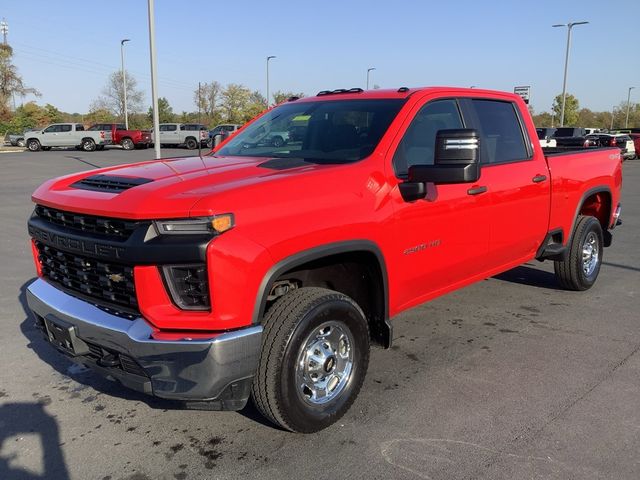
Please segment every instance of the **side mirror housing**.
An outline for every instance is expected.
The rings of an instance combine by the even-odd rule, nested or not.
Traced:
[[[408,168],[408,182],[415,182],[441,184],[472,183],[478,181],[480,174],[479,151],[479,135],[475,129],[438,130],[436,137],[434,160],[434,165],[414,165]]]

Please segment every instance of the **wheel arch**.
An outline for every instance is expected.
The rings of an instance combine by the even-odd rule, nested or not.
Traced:
[[[605,246],[610,246],[611,242],[611,233],[609,232],[610,226],[609,224],[611,217],[613,207],[611,189],[607,186],[598,186],[589,189],[582,194],[580,201],[577,206],[570,229],[566,237],[568,242],[571,238],[573,234],[577,220],[580,215],[593,216],[600,222],[604,236]]]
[[[253,325],[260,323],[270,304],[268,298],[276,282],[286,280],[295,280],[300,282],[302,286],[321,286],[335,290],[350,296],[363,310],[369,323],[372,341],[386,348],[390,348],[392,341],[392,329],[389,319],[388,284],[386,264],[380,248],[374,242],[367,240],[355,240],[324,245],[291,255],[272,266],[263,278],[258,291],[252,321]],[[343,271],[347,264],[351,267],[350,272]],[[361,282],[352,282],[357,277]]]

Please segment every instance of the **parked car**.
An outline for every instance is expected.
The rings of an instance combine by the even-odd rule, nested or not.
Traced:
[[[90,131],[85,130],[83,124],[69,123],[56,123],[48,126],[40,131],[33,131],[29,132],[25,135],[27,148],[31,151],[45,150],[49,150],[53,147],[75,147],[80,148],[86,151],[93,151],[100,147],[103,147],[112,143],[112,134],[110,130]]]
[[[225,140],[239,130],[243,126],[239,124],[221,124],[209,131],[209,139],[207,145],[211,148],[215,146],[221,142]],[[214,138],[219,135],[218,139]]]
[[[252,132],[252,134],[245,139],[243,146],[245,148],[252,148],[258,146],[266,146],[283,147],[289,140],[289,130],[276,129],[272,131],[271,130],[257,131]]]
[[[558,127],[554,133],[552,138],[556,139],[556,148],[567,148],[571,149],[576,148],[580,148],[588,146],[592,146],[586,138],[586,129],[578,127]]]
[[[103,123],[101,124],[95,124],[89,127],[88,131],[111,131],[112,134],[113,144],[121,145],[125,150],[132,150],[135,148],[147,148],[151,142],[151,136],[148,131],[138,130],[127,130],[125,124],[107,123]]]
[[[31,196],[37,206],[27,222],[38,278],[26,288],[26,301],[47,342],[71,359],[143,393],[190,403],[205,401],[206,408],[240,410],[250,398],[267,419],[286,430],[309,433],[328,427],[346,414],[364,384],[372,343],[388,349],[392,343],[391,317],[421,303],[536,259],[552,261],[560,287],[583,292],[593,286],[602,267],[603,249],[611,244],[620,213],[622,170],[619,149],[587,149],[555,155],[542,152],[528,107],[518,95],[487,90],[438,87],[432,88],[364,91],[360,89],[331,91],[278,105],[255,119],[209,155],[130,164],[80,172],[43,183]],[[270,132],[286,131],[293,118],[308,114],[308,133],[299,144],[258,146],[254,140]],[[550,298],[533,289],[528,295],[546,303]],[[488,301],[500,302],[498,288]]]
[[[537,135],[540,142],[541,147],[546,148],[551,148],[556,147],[557,143],[555,138],[552,137],[555,132],[557,128],[536,128]]]
[[[197,124],[165,123],[159,125],[160,141],[161,145],[165,146],[179,146],[183,145],[189,149],[197,149],[199,143],[205,147],[208,141],[208,130],[205,125]],[[152,141],[154,140],[152,136]]]
[[[26,146],[25,138],[25,134],[32,131],[38,131],[38,129],[31,128],[20,134],[14,134],[6,133],[4,141],[5,145],[24,147]]]
[[[636,156],[637,159],[640,154],[640,133],[631,133],[630,136],[633,139]]]
[[[630,135],[631,134],[608,134],[600,133],[598,134],[590,135],[586,136],[588,140],[593,143],[593,146],[602,147],[616,147],[620,149],[623,159],[632,159],[636,158],[636,154],[637,152],[635,148],[634,141]]]

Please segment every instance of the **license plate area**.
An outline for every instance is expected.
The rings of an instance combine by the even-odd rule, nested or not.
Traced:
[[[78,337],[75,330],[75,326],[67,322],[52,315],[47,315],[44,319],[44,323],[46,331],[46,335],[49,342],[58,349],[71,356],[85,355],[90,352],[87,344]]]

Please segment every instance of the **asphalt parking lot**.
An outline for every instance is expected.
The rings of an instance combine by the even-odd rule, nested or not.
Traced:
[[[640,161],[624,163],[623,224],[614,234],[614,245],[606,251],[598,283],[588,292],[565,292],[555,286],[552,263],[531,263],[416,308],[394,319],[395,345],[390,351],[374,350],[364,388],[351,410],[339,423],[321,433],[305,436],[280,431],[267,424],[251,406],[241,412],[185,411],[127,390],[70,363],[46,344],[27,313],[24,291],[35,275],[25,223],[32,210],[29,194],[45,179],[75,171],[152,158],[153,150],[127,152],[115,149],[102,152],[61,151],[0,154],[0,412],[0,479],[95,479],[109,480],[274,478],[355,479],[635,479],[640,478],[640,252]],[[169,150],[166,155],[191,156],[188,150]]]

